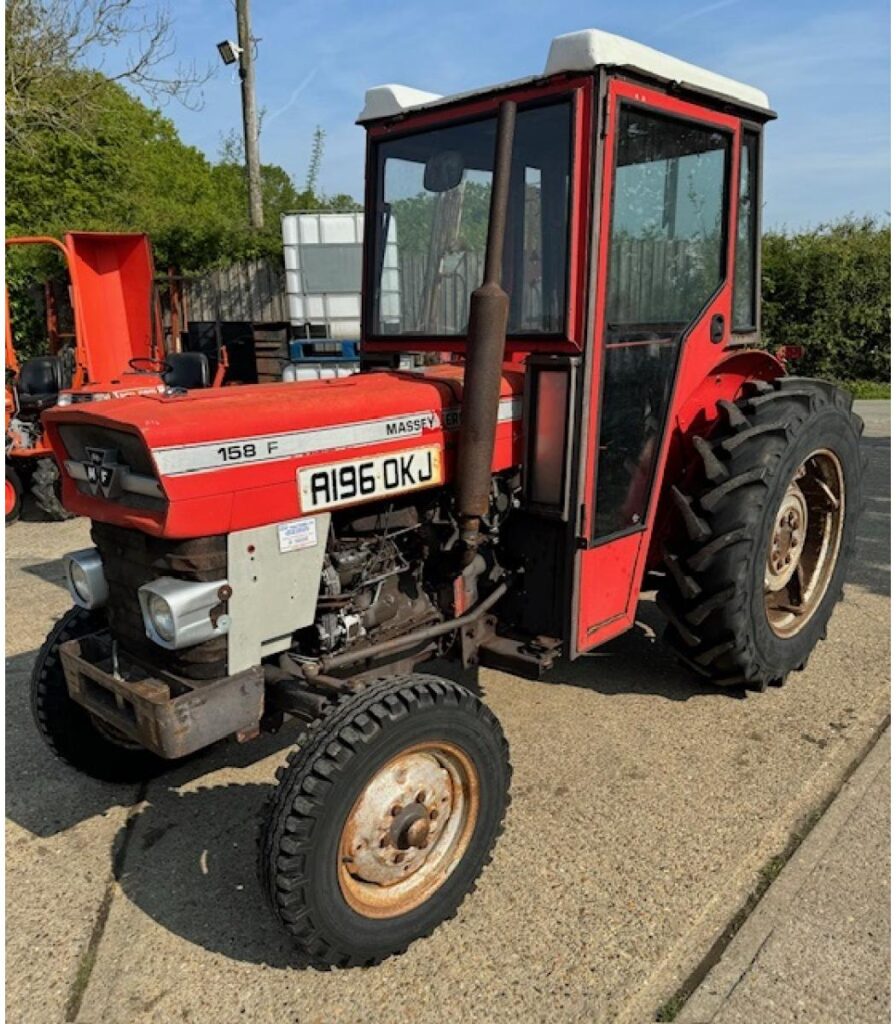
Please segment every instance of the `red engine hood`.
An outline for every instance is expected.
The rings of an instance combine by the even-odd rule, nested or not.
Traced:
[[[102,445],[103,428],[138,435],[148,450],[166,499],[153,509],[132,507],[126,495],[114,500],[95,495],[63,473],[63,501],[73,511],[101,521],[131,526],[159,536],[188,537],[225,533],[294,518],[312,511],[301,497],[301,470],[423,448],[438,448],[439,473],[433,485],[450,480],[453,470],[464,369],[454,364],[428,368],[423,374],[373,371],[342,379],[211,389],[180,396],[136,396],[52,409],[44,416],[51,442],[61,464],[78,454],[67,451],[58,427],[67,424],[90,425],[94,444]],[[504,367],[494,467],[495,471],[521,462],[522,372],[518,364]]]

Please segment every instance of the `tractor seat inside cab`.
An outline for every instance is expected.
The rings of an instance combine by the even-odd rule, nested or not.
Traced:
[[[16,382],[16,389],[20,414],[38,416],[43,410],[56,404],[61,386],[61,375],[62,369],[59,359],[54,356],[40,356],[27,359],[21,364]]]

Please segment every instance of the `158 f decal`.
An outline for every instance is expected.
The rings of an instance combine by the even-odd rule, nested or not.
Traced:
[[[299,470],[298,478],[302,511],[320,510],[441,484],[443,479],[439,446],[429,446],[390,454],[328,464]]]

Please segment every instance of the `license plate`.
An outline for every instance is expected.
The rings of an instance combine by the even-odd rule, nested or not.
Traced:
[[[321,510],[442,484],[441,452],[439,447],[431,446],[371,457],[339,462],[298,470],[298,478],[302,511]]]

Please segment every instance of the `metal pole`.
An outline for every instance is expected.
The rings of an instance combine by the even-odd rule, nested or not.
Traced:
[[[239,57],[239,73],[241,81],[245,155],[249,205],[249,220],[252,228],[263,228],[263,215],[259,144],[259,127],[255,91],[255,78],[253,44],[250,28],[249,0],[236,0],[238,43],[241,50]]]

